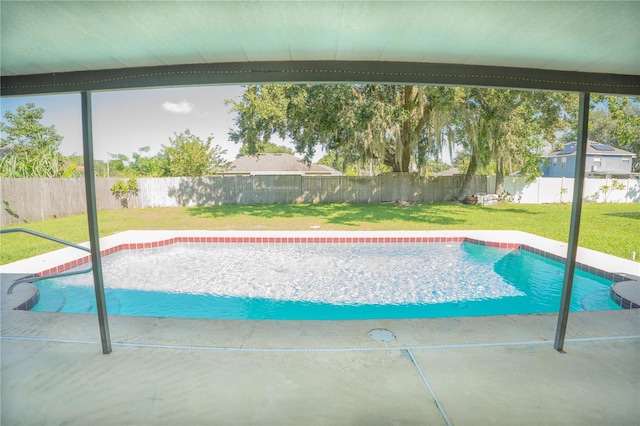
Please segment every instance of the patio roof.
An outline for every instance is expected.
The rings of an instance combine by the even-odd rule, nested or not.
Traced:
[[[225,84],[285,81],[368,81],[474,85],[629,94],[640,94],[640,2],[454,2],[285,1],[263,2],[71,2],[49,1],[38,2],[2,1],[1,8],[2,95],[13,95],[181,85]]]

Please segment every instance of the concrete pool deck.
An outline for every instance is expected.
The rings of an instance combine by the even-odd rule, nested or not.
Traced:
[[[335,321],[268,321],[204,320],[110,316],[113,353],[102,355],[96,316],[7,310],[2,311],[1,368],[1,421],[2,425],[35,424],[179,424],[183,425],[202,424],[442,424],[467,425],[498,424],[593,424],[640,425],[640,309],[571,313],[564,355],[552,349],[557,315],[543,315],[407,320]],[[391,330],[397,339],[382,343],[369,338],[368,331],[378,328]]]
[[[96,315],[12,311],[16,301],[29,295],[29,285],[19,285],[11,297],[5,291],[16,276],[36,272],[78,256],[77,250],[63,249],[52,260],[39,257],[1,268],[2,296],[0,354],[1,425],[62,424],[94,425],[151,424],[291,424],[439,424],[470,425],[499,424],[594,424],[640,425],[640,309],[570,313],[563,355],[553,349],[557,314],[405,320],[332,321],[258,321],[185,319],[109,316],[113,354],[102,355]],[[385,343],[369,338],[369,331],[380,328],[392,331],[397,339]],[[639,264],[626,261],[613,264],[615,272],[634,274]],[[551,242],[544,250],[562,253],[562,243]],[[103,248],[122,243],[123,235],[101,243]],[[581,259],[594,259],[596,255],[584,250]],[[544,241],[527,237],[532,246]],[[505,235],[490,234],[504,242]]]

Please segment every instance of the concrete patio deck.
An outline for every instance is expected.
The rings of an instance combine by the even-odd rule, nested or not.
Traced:
[[[594,424],[639,425],[640,417],[640,310],[582,312],[570,314],[564,355],[552,349],[557,315],[538,315],[410,320],[334,321],[254,321],[181,319],[110,316],[113,354],[102,355],[96,316],[88,315],[2,310],[1,417],[2,425],[61,424],[93,425],[152,424],[208,425],[213,424],[441,424],[470,425],[497,424]],[[378,328],[390,329],[396,336],[395,341],[381,342],[369,338],[368,331]]]

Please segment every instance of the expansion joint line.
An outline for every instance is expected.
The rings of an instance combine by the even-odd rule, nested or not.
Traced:
[[[447,415],[444,409],[438,400],[436,395],[425,376],[420,366],[417,361],[414,357],[410,349],[406,349],[406,353],[407,352],[412,362],[416,368],[420,376],[427,388],[432,397],[433,401],[440,412],[447,426],[453,426]]]
[[[465,348],[503,347],[508,346],[547,345],[553,344],[553,340],[536,340],[534,341],[520,341],[485,343],[430,345],[398,346],[389,346],[384,341],[384,347],[352,347],[306,348],[295,348],[285,347],[281,348],[241,347],[202,346],[167,344],[126,342],[120,341],[113,342],[113,346],[126,347],[151,348],[224,352],[281,352],[285,353],[306,352],[366,352],[406,350],[431,350]],[[5,336],[0,336],[0,340],[15,341],[36,341],[75,344],[100,344],[100,341],[24,336]],[[616,336],[576,338],[566,339],[566,342],[592,342],[626,340],[635,340],[640,339],[640,335],[623,335]]]

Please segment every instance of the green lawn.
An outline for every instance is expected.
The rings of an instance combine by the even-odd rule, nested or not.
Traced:
[[[223,206],[184,208],[158,208],[103,211],[98,214],[101,237],[125,230],[190,229],[223,230],[310,230],[312,226],[319,226],[321,230],[435,230],[452,229],[519,230],[561,241],[567,241],[571,208],[570,204],[532,205],[510,204],[505,203],[487,207],[441,203],[398,207],[394,204],[372,205],[353,205],[347,204]],[[579,245],[629,259],[634,251],[640,259],[640,204],[584,204]],[[60,248],[57,244],[24,234],[8,234],[0,237],[0,265]],[[77,243],[88,240],[87,221],[84,214],[25,224],[23,227]]]

